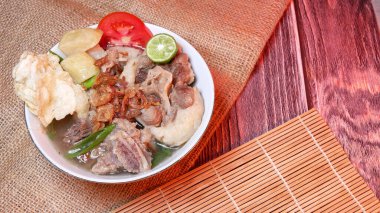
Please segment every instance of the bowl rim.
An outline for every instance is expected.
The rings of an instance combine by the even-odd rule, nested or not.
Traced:
[[[47,156],[37,141],[39,140],[32,135],[31,121],[27,117],[27,113],[31,115],[31,113],[25,103],[24,106],[24,118],[28,132],[29,136],[33,142],[34,145],[37,149],[48,161],[54,167],[61,171],[69,175],[78,179],[96,183],[109,184],[117,184],[130,183],[140,181],[161,173],[175,165],[191,152],[199,143],[210,124],[211,119],[214,112],[215,96],[215,90],[213,77],[209,68],[206,62],[202,56],[194,46],[193,46],[186,40],[177,34],[165,28],[152,24],[144,22],[149,29],[153,28],[157,28],[164,31],[167,31],[183,40],[188,43],[189,47],[194,49],[206,66],[207,68],[207,73],[211,80],[211,85],[208,85],[212,99],[213,100],[209,100],[211,104],[211,110],[209,116],[205,117],[207,121],[202,120],[198,129],[203,124],[201,123],[206,122],[204,129],[191,147],[183,153],[172,162],[170,162],[167,166],[160,169],[147,175],[137,178],[132,179],[128,178],[116,180],[110,179],[102,179],[102,175],[96,178],[87,177],[84,175],[74,173],[62,165],[53,160],[52,157]],[[98,24],[94,24],[87,27],[89,28],[96,28]],[[57,43],[48,50],[51,50],[60,43]],[[205,99],[201,93],[203,99]],[[204,112],[206,114],[206,108]]]

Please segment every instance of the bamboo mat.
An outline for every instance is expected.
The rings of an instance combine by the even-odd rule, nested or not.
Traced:
[[[178,178],[130,202],[116,210],[116,212],[228,212],[233,211],[242,212],[255,211],[264,212],[269,211],[280,212],[284,211],[297,212],[310,212],[314,211],[323,212],[366,212],[380,211],[380,203],[360,176],[350,163],[345,153],[327,125],[314,108],[300,116],[241,146]]]

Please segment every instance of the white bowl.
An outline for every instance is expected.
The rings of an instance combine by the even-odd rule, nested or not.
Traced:
[[[194,71],[196,76],[196,81],[195,85],[200,91],[204,100],[205,110],[201,124],[190,140],[185,143],[183,147],[174,152],[171,156],[166,159],[151,170],[137,174],[122,173],[113,175],[99,175],[91,173],[90,171],[80,167],[65,159],[63,155],[58,153],[58,150],[54,147],[53,143],[48,137],[38,118],[29,111],[27,107],[25,107],[25,113],[26,123],[32,139],[35,144],[40,151],[50,162],[61,170],[76,177],[90,181],[102,183],[126,183],[142,179],[156,174],[166,169],[177,162],[187,154],[197,143],[205,131],[212,115],[214,103],[214,86],[212,77],[209,69],[203,58],[194,47],[181,37],[170,31],[161,27],[151,24],[146,24],[153,34],[166,33],[173,36],[179,44],[183,47],[183,51],[188,54]],[[63,56],[63,54],[59,49],[57,43],[51,50]],[[89,28],[96,28],[98,25],[93,25]]]

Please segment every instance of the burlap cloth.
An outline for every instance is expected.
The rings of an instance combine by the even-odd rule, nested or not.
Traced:
[[[0,212],[12,210],[17,212],[39,210],[64,211],[68,212],[107,211],[119,206],[141,193],[170,180],[189,170],[212,134],[244,86],[256,61],[289,2],[285,0],[222,1],[218,0],[180,1],[119,1],[61,0],[56,1],[42,0],[29,1],[15,0],[9,1],[1,0],[0,7],[1,76],[0,81],[1,86],[0,151]],[[137,15],[147,22],[167,28],[188,40],[202,55],[211,69],[215,83],[216,95],[214,114],[210,125],[204,137],[190,154],[174,166],[158,175],[138,182],[126,184],[99,184],[77,179],[56,169],[40,154],[29,137],[24,119],[24,104],[14,95],[11,71],[24,49],[42,53],[58,42],[63,33],[72,29],[84,27],[96,23],[106,14],[114,11],[128,11]]]

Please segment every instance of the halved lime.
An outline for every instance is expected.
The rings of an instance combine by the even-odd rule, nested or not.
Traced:
[[[175,39],[171,36],[167,34],[157,34],[149,40],[146,47],[147,55],[153,62],[160,63],[166,63],[170,62],[170,60],[174,58],[177,52],[177,47]]]

